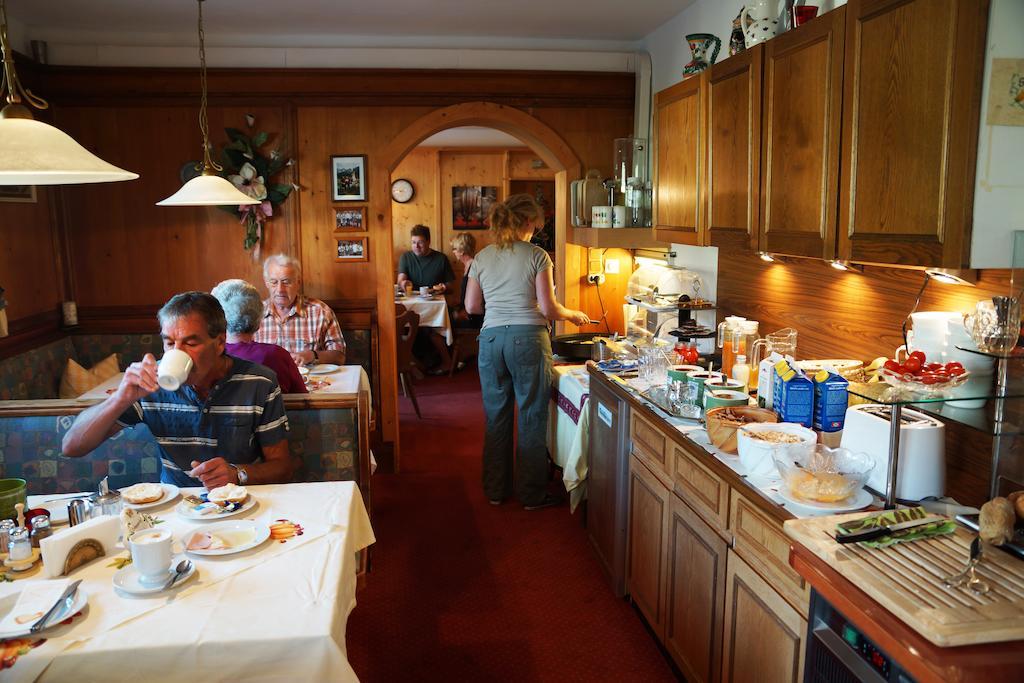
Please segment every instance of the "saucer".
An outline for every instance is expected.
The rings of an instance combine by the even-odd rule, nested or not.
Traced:
[[[340,366],[335,364],[316,364],[318,365],[310,366],[309,375],[324,375],[336,372],[340,370]]]
[[[187,558],[184,554],[174,556],[168,569],[164,582],[153,585],[141,583],[141,576],[136,569],[133,564],[129,564],[116,572],[113,577],[113,585],[119,590],[132,595],[143,595],[159,593],[163,592],[163,585],[174,573],[174,568],[183,560]],[[175,584],[174,589],[180,586],[196,573],[196,563],[192,563],[190,570],[180,577]]]
[[[828,503],[803,500],[791,495],[784,485],[779,487],[779,495],[783,500],[792,505],[810,510],[825,511],[834,514],[859,510],[869,506],[873,500],[872,495],[866,490],[862,488],[844,500]]]

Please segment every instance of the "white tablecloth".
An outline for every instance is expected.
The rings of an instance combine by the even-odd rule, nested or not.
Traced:
[[[170,594],[153,597],[126,597],[113,590],[111,556],[99,559],[73,572],[71,579],[83,579],[82,587],[89,595],[89,605],[81,618],[47,632],[47,641],[22,656],[1,678],[19,681],[197,681],[242,680],[277,681],[316,680],[357,681],[346,656],[345,635],[347,618],[355,604],[356,553],[376,541],[361,497],[353,482],[321,482],[248,487],[259,504],[252,510],[228,519],[249,518],[268,524],[283,518],[303,525],[305,532],[282,543],[273,539],[247,552],[220,557],[193,557],[198,572]],[[205,523],[181,519],[170,504],[149,511],[165,521],[159,527],[170,529],[177,540]],[[0,585],[3,594],[19,588],[17,582]]]
[[[447,343],[451,346],[454,338],[446,301],[444,297],[425,299],[418,294],[395,300],[395,304],[400,304],[420,315],[419,327],[434,328],[445,337]]]
[[[584,365],[567,365],[554,367],[548,434],[548,448],[553,461],[563,469],[563,483],[570,496],[570,506],[573,511],[586,494],[587,456],[589,441],[589,377]]]

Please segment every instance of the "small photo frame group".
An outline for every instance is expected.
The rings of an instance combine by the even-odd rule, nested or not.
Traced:
[[[335,231],[350,231],[355,232],[367,230],[366,223],[367,207],[340,208],[335,208]]]
[[[367,195],[366,155],[337,155],[331,157],[332,201],[366,201]]]
[[[364,262],[368,261],[368,250],[367,237],[355,237],[351,238],[344,238],[336,240],[337,249],[336,262]]]

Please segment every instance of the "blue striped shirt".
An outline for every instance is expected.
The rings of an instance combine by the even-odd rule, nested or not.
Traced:
[[[227,374],[214,385],[204,402],[191,386],[183,385],[175,392],[160,389],[130,406],[116,421],[121,427],[147,426],[158,444],[161,462],[161,481],[182,486],[202,486],[201,482],[187,475],[193,461],[203,462],[218,456],[233,464],[245,464],[263,461],[262,447],[274,445],[287,438],[289,428],[281,392],[274,373],[264,366],[228,355],[233,363]]]

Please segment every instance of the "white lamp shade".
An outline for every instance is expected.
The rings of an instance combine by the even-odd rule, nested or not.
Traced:
[[[229,181],[220,176],[212,175],[201,175],[187,181],[176,193],[156,204],[160,206],[217,206],[240,205],[259,205],[261,201],[248,196],[239,190]]]
[[[51,185],[97,183],[131,180],[138,178],[138,174],[121,169],[106,162],[94,155],[61,130],[42,122],[30,119],[7,118],[0,120],[0,185]]]

